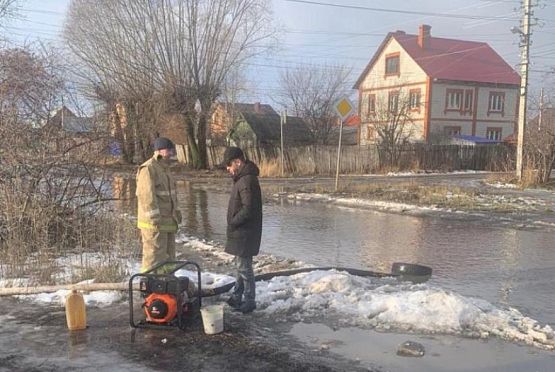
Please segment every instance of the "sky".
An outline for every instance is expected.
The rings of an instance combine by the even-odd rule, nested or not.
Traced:
[[[519,72],[519,35],[511,32],[511,27],[520,27],[522,12],[519,0],[291,0],[271,0],[278,40],[278,45],[274,52],[249,61],[245,73],[250,92],[243,95],[243,101],[275,104],[275,97],[279,89],[279,74],[288,68],[308,64],[312,66],[342,65],[352,69],[348,84],[352,86],[388,32],[400,30],[415,34],[420,24],[432,25],[431,36],[487,42],[512,66]],[[545,87],[547,97],[555,95],[555,25],[555,0],[531,0],[535,4],[531,53],[530,92],[531,96],[538,96],[541,87]],[[61,43],[60,33],[63,27],[64,15],[71,0],[20,0],[23,19],[11,22],[4,31],[11,41],[16,44],[40,39],[55,43]]]

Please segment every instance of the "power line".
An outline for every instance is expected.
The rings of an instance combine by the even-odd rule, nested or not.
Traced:
[[[377,12],[392,13],[414,15],[419,15],[435,17],[450,18],[462,19],[483,20],[506,21],[512,21],[510,22],[518,21],[518,18],[509,17],[489,16],[469,15],[432,12],[427,12],[407,10],[397,9],[381,8],[361,6],[350,5],[320,2],[316,1],[300,0],[286,0],[284,1],[304,4],[325,6],[346,9],[363,10]]]
[[[56,11],[40,9],[35,9],[19,8],[19,10],[26,12],[32,13],[43,14],[60,15],[65,16],[65,13]]]

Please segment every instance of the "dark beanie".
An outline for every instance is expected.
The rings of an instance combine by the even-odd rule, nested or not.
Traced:
[[[174,149],[175,147],[174,143],[169,139],[165,137],[158,137],[154,142],[153,146],[155,151],[157,150],[166,149]]]
[[[236,147],[227,147],[224,153],[222,165],[223,166],[228,166],[233,160],[238,159],[243,159],[244,161],[244,154],[242,150],[240,148]]]

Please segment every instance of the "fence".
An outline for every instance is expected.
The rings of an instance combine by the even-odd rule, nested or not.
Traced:
[[[344,174],[361,174],[394,170],[398,171],[411,170],[439,170],[444,171],[467,170],[479,170],[502,171],[514,168],[515,150],[513,146],[503,145],[439,145],[411,144],[398,149],[398,158],[393,165],[383,160],[378,147],[374,145],[360,146],[346,146],[342,148],[340,172]],[[335,173],[337,157],[337,146],[308,146],[288,147],[284,152],[286,174],[303,175],[331,175]],[[243,148],[247,158],[258,164],[280,164],[280,146],[265,146]],[[208,155],[210,167],[222,162],[225,146],[213,146],[208,148]],[[184,151],[183,158],[187,158]]]

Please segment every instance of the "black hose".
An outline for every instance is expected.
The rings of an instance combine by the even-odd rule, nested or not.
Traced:
[[[399,276],[398,274],[382,273],[365,270],[339,267],[311,267],[307,268],[301,268],[289,270],[259,274],[255,276],[255,281],[266,281],[279,276],[289,276],[301,273],[316,271],[325,271],[332,270],[343,271],[353,275],[364,277],[392,277]],[[232,289],[235,284],[234,280],[233,282],[214,288],[203,288],[201,292],[201,297],[209,297],[225,293]]]

